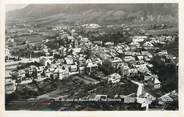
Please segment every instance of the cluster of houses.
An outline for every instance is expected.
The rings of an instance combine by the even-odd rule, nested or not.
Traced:
[[[93,24],[95,23],[91,24],[86,24],[82,25],[82,27],[89,28],[94,28],[94,29],[102,27],[98,24]]]
[[[150,69],[154,66],[150,62],[153,56],[157,55],[162,57],[165,56],[170,59],[174,59],[175,58],[170,56],[166,50],[159,50],[159,47],[156,45],[164,45],[168,42],[176,40],[173,36],[150,37],[143,35],[132,36],[132,43],[120,43],[116,45],[112,42],[106,42],[103,47],[101,44],[102,43],[99,39],[98,43],[89,40],[88,37],[84,37],[76,33],[74,29],[70,30],[66,30],[69,28],[56,27],[52,30],[57,30],[59,35],[57,38],[57,40],[65,39],[67,43],[65,45],[59,44],[61,46],[57,49],[53,49],[51,52],[45,44],[43,50],[46,56],[42,56],[38,58],[35,62],[39,63],[39,66],[32,65],[24,69],[18,70],[18,76],[19,84],[26,84],[31,83],[33,79],[38,82],[48,78],[54,79],[58,79],[62,80],[72,75],[85,74],[92,75],[93,71],[100,72],[98,68],[102,65],[105,60],[109,60],[116,72],[104,77],[109,83],[115,84],[120,82],[124,78],[131,80],[133,83],[138,85],[137,93],[126,95],[121,95],[122,98],[124,98],[125,103],[130,103],[137,102],[142,104],[142,107],[147,107],[153,101],[157,98],[148,93],[150,92],[145,92],[144,87],[148,87],[154,89],[152,90],[157,90],[161,88],[161,83],[158,76],[155,74],[153,74]],[[159,103],[162,104],[166,101],[172,101],[170,95],[174,95],[176,92],[173,91],[173,93],[166,94],[158,98],[160,99]],[[7,79],[6,85],[7,89],[6,93],[11,93],[10,88],[13,92],[16,88],[9,87],[11,83],[15,87],[13,81],[8,81]],[[82,27],[93,28],[97,28],[101,26],[95,24],[87,24]],[[6,49],[6,55],[9,56],[9,51]],[[45,40],[45,42],[49,43],[49,40]],[[143,79],[135,79],[138,77]],[[143,81],[145,83],[139,83]]]

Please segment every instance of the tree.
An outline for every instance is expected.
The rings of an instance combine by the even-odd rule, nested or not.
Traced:
[[[93,54],[92,53],[91,49],[88,49],[84,50],[84,52],[85,56],[86,54],[86,59],[91,58],[89,57]]]
[[[105,60],[102,64],[101,68],[102,72],[106,75],[109,75],[115,72],[115,68],[112,66],[112,62],[108,60]]]
[[[11,74],[12,79],[17,80],[18,78],[18,72],[16,71]]]
[[[158,56],[156,56],[152,58],[151,63],[153,64],[153,68],[152,72],[158,75],[159,79],[162,83],[162,91],[166,92],[176,89],[178,89],[178,71],[176,65],[170,61],[171,62],[166,63],[160,59],[162,58]]]

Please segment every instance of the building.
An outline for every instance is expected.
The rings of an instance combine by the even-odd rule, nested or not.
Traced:
[[[161,88],[161,82],[159,80],[157,75],[153,75],[152,74],[144,76],[144,81],[145,79],[146,83],[150,88],[159,89]]]
[[[162,105],[163,104],[167,102],[171,102],[174,101],[171,96],[170,93],[166,93],[168,94],[165,94],[157,99],[160,101],[158,103]]]
[[[69,71],[69,75],[74,75],[79,74],[79,69],[77,65],[72,65],[68,66]]]
[[[136,65],[138,71],[142,73],[150,73],[150,72],[148,68],[146,63],[144,64]]]
[[[132,41],[135,42],[142,42],[148,38],[147,36],[133,36]]]
[[[52,61],[48,58],[44,58],[46,57],[40,59],[40,64],[44,66],[48,66],[52,64],[51,63]]]
[[[91,59],[87,59],[86,62],[86,72],[90,75],[92,72],[92,70],[98,67],[97,63],[93,62]]]
[[[65,61],[67,65],[71,65],[74,64],[74,60],[72,56],[68,56],[64,58]]]
[[[150,42],[148,41],[143,44],[144,49],[148,50],[149,49],[153,49],[154,45]]]
[[[98,24],[97,24],[91,23],[93,24],[86,24],[82,25],[83,27],[87,28],[91,29],[89,28],[94,29],[102,27]]]
[[[59,49],[59,54],[62,56],[66,56],[67,52],[66,54],[67,49],[63,46],[62,45]]]
[[[129,75],[131,76],[135,76],[138,72],[139,71],[135,68],[130,68],[129,71]]]
[[[6,59],[9,59],[10,57],[10,53],[9,49],[6,48],[5,51],[5,55]]]
[[[140,83],[132,80],[132,84],[133,83],[138,85],[137,94],[137,98],[136,99],[137,103],[140,103],[141,105],[141,107],[146,107],[146,110],[148,110],[149,106],[152,102],[152,101],[156,100],[156,98],[147,92],[145,92],[144,85],[143,83]]]
[[[134,62],[135,61],[135,57],[131,56],[125,56],[123,60],[126,62]]]
[[[114,46],[114,42],[107,42],[103,45],[110,46]]]
[[[5,92],[6,94],[10,94],[14,92],[16,89],[16,84],[14,80],[10,79],[5,79]]]
[[[73,41],[74,39],[74,37],[72,36],[67,36],[67,39]]]
[[[114,57],[113,61],[112,59],[112,64],[114,68],[118,68],[116,67],[123,62],[121,58],[117,57]]]
[[[168,54],[167,50],[164,50],[160,52],[157,54],[160,56],[167,56]]]
[[[111,74],[108,78],[108,82],[115,83],[116,83],[120,82],[121,78],[121,77],[118,73],[115,73]]]
[[[155,90],[156,89],[162,88],[161,87],[161,83],[158,78],[154,78],[153,81]]]
[[[139,61],[143,60],[145,58],[141,55],[137,55],[139,56],[136,56]]]
[[[68,66],[64,65],[62,67],[61,65],[58,69],[59,75],[59,79],[62,80],[65,78],[69,77],[69,70]]]
[[[81,48],[74,48],[72,49],[73,51],[73,55],[76,55],[80,53],[81,52]]]
[[[87,38],[82,38],[81,41],[84,42],[89,42],[89,39]]]

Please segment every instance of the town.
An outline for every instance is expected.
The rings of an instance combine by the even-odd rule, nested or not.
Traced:
[[[5,72],[6,72],[5,77],[6,109],[11,110],[56,110],[60,111],[73,110],[178,110],[178,31],[168,30],[171,27],[167,24],[156,24],[148,26],[143,26],[139,27],[125,24],[102,25],[94,23],[90,23],[88,24],[83,24],[67,25],[63,24],[59,25],[42,27],[36,24],[32,25],[26,24],[12,24],[6,27]]]

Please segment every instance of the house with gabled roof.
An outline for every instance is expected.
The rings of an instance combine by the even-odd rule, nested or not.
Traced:
[[[154,45],[149,41],[148,41],[143,44],[143,48],[147,50],[149,49],[153,49],[154,47]]]
[[[149,37],[145,35],[141,36],[137,35],[139,36],[133,36],[132,41],[135,42],[142,42],[148,38]]]

